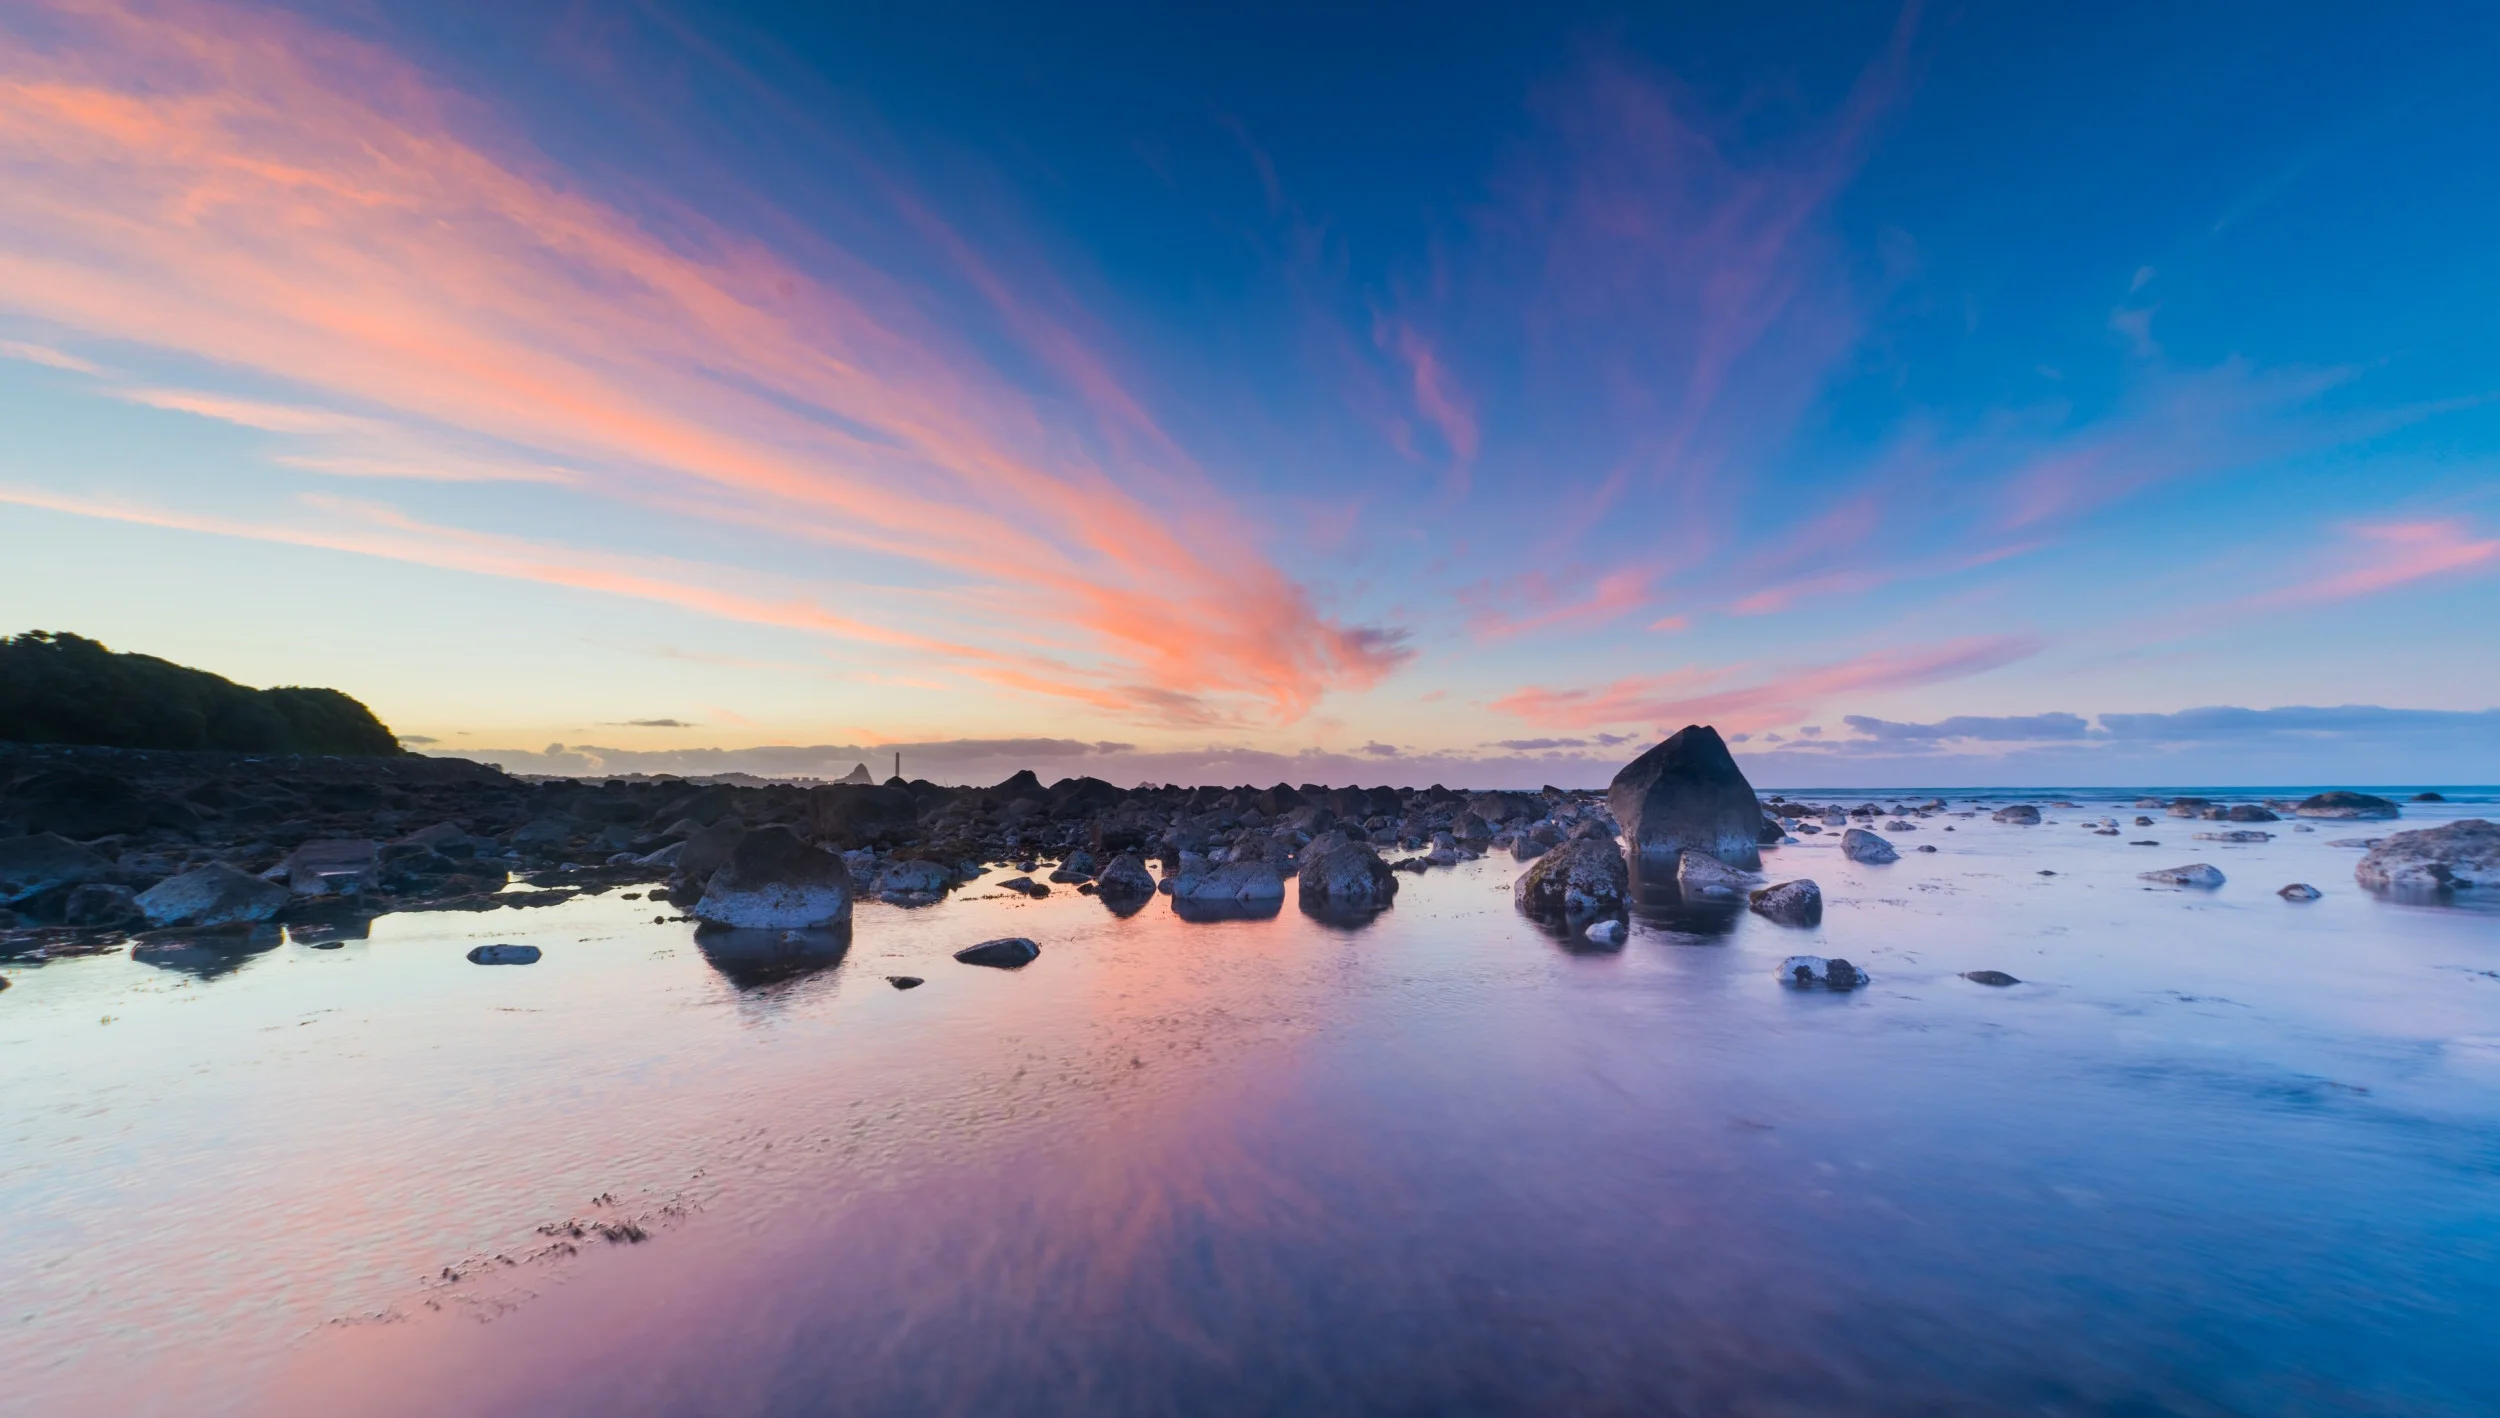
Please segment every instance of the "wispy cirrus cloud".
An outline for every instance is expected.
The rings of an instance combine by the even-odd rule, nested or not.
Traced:
[[[2301,606],[2353,599],[2383,592],[2429,578],[2500,570],[2500,538],[2477,537],[2462,517],[2426,520],[2359,524],[2346,529],[2352,545],[2329,573],[2256,598],[2250,605],[2265,608]]]
[[[490,117],[394,57],[276,12],[193,0],[138,7],[103,3],[24,6],[0,34],[0,302],[59,328],[155,348],[287,383],[348,417],[411,424],[523,451],[536,466],[580,467],[600,495],[814,532],[944,582],[1014,589],[1044,620],[1089,642],[1084,656],[1016,670],[1015,686],[1104,705],[1131,683],[1174,703],[1296,717],[1329,690],[1373,684],[1407,655],[1397,632],[1339,623],[1257,552],[1237,510],[1174,450],[1108,361],[1003,279],[900,186],[889,190],[891,219],[916,230],[1035,359],[1049,402],[925,314],[910,283],[822,243],[791,254],[651,197],[630,215],[497,128]],[[1011,625],[909,637],[963,663],[996,675],[1023,650]],[[314,470],[371,474],[407,460],[339,445],[353,427],[270,428],[324,437]],[[271,427],[276,406],[230,402],[210,415]],[[410,525],[402,539],[449,538],[449,529]]]
[[[1624,678],[1592,688],[1560,689],[1530,686],[1493,701],[1491,708],[1545,727],[1570,730],[1636,723],[1672,727],[1687,722],[1715,723],[1723,728],[1748,730],[1796,722],[1836,695],[1917,687],[1978,675],[2039,653],[2043,643],[2028,635],[1970,637],[1932,646],[1874,652],[1836,663],[1766,674],[1744,665]]]

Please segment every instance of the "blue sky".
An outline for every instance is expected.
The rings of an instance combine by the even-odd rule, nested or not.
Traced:
[[[907,745],[939,771],[989,772],[988,742],[1039,740],[1109,776],[1241,776],[1270,763],[1401,781],[1590,781],[1656,733],[1714,721],[1770,782],[2500,780],[2500,658],[2481,648],[2500,608],[2500,369],[2494,18],[2449,7],[2182,13],[2178,7],[1267,8],[1230,15],[1126,8],[182,4],[17,7],[0,27],[0,531],[10,626],[70,629],[256,682],[336,683],[431,745],[539,766],[693,762],[688,750]],[[2340,714],[2152,719],[2213,706]]]

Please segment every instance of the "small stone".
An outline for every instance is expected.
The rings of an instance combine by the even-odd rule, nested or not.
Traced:
[[[1843,992],[1857,988],[1869,982],[1867,974],[1844,959],[1801,955],[1784,958],[1775,976],[1790,987],[1804,989],[1821,988]]]
[[[1621,945],[1627,937],[1625,923],[1619,919],[1607,919],[1591,923],[1583,934],[1591,944],[1609,948]]]
[[[2276,894],[2287,901],[2306,902],[2320,899],[2323,893],[2313,886],[2305,883],[2293,883],[2281,888]]]
[[[1963,972],[1961,977],[1972,982],[1991,987],[2005,987],[2022,983],[2019,979],[2005,972],[1991,969]]]
[[[905,975],[896,975],[886,977],[890,985],[897,990],[907,990],[919,987],[925,981],[920,977]]]
[[[2208,864],[2198,863],[2138,874],[2141,879],[2158,883],[2187,887],[2216,888],[2224,884],[2226,879],[2222,872]]]
[[[1012,937],[991,940],[968,947],[955,953],[953,958],[962,963],[1005,969],[1018,969],[1038,958],[1039,946],[1030,939]]]
[[[534,945],[498,944],[481,945],[468,952],[466,957],[471,963],[485,965],[525,965],[537,963],[542,957],[541,949]]]

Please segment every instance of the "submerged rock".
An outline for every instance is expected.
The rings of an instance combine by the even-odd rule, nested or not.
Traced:
[[[1556,848],[1534,862],[1513,884],[1516,908],[1534,917],[1574,919],[1617,914],[1623,909],[1629,889],[1629,874],[1624,854],[1610,839],[1580,838]]]
[[[542,957],[542,948],[532,945],[498,943],[478,946],[469,951],[466,958],[472,963],[486,965],[524,965],[537,963]]]
[[[1689,900],[1735,900],[1740,898],[1756,883],[1757,875],[1727,865],[1715,856],[1695,851],[1678,853],[1676,879],[1680,895]]]
[[[270,919],[291,898],[287,888],[220,864],[214,864],[161,881],[136,897],[136,903],[150,925],[159,928],[185,926],[209,929],[257,923]]]
[[[953,958],[962,963],[1004,969],[1020,968],[1038,958],[1039,946],[1030,939],[1011,937],[986,941],[956,952]]]
[[[1843,834],[1842,846],[1843,854],[1853,861],[1868,864],[1883,864],[1898,860],[1898,852],[1888,840],[1870,831],[1858,828],[1851,828]]]
[[[2413,893],[2446,893],[2458,889],[2500,882],[2500,826],[2481,819],[2465,819],[2435,828],[2397,833],[2376,842],[2355,869],[2356,882],[2371,890]]]
[[[916,988],[925,983],[922,977],[903,975],[886,976],[889,985],[898,990],[907,990]]]
[[[707,925],[743,929],[778,930],[816,930],[850,921],[854,886],[841,857],[809,846],[787,827],[769,826],[745,834],[705,885],[692,914]]]
[[[1995,821],[2017,825],[2038,825],[2041,820],[2039,809],[2031,804],[2017,804],[1998,809],[1991,815]]]
[[[2205,888],[2217,888],[2225,883],[2224,874],[2211,865],[2199,863],[2140,873],[2140,879],[2171,885]]]
[[[1749,909],[1777,923],[1796,926],[1811,926],[1820,922],[1823,909],[1823,899],[1817,884],[1807,878],[1762,887],[1750,894]]]
[[[2385,798],[2348,791],[2338,790],[2318,794],[2301,801],[2294,809],[2297,816],[2306,818],[2378,820],[2394,819],[2400,816],[2401,810],[2397,804]]]
[[[1755,869],[1760,863],[1758,835],[1763,816],[1758,799],[1715,728],[1695,724],[1682,729],[1619,770],[1610,787],[1608,802],[1630,852],[1667,861],[1685,849],[1704,852],[1736,866]]]
[[[1781,982],[1791,987],[1804,989],[1821,988],[1837,991],[1848,991],[1869,983],[1869,976],[1844,958],[1826,958],[1800,954],[1783,960],[1776,973]]]
[[[2019,979],[2006,972],[1990,969],[1962,972],[1961,978],[1983,985],[1993,987],[2005,987],[2022,983]]]
[[[2295,883],[2284,886],[2276,893],[2286,901],[2303,902],[2313,901],[2321,898],[2322,894],[2318,889],[2305,883]]]
[[[2218,832],[2201,832],[2193,834],[2194,840],[2227,843],[2256,843],[2270,841],[2273,834],[2260,830],[2231,830]]]

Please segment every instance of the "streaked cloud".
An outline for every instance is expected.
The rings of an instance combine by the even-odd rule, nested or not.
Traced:
[[[1491,708],[1548,728],[1573,729],[1639,723],[1676,727],[1688,722],[1714,723],[1723,728],[1752,729],[1789,725],[1837,696],[1931,685],[1978,675],[2039,653],[2042,643],[2030,636],[1970,637],[1932,646],[1874,652],[1837,663],[1766,674],[1741,666],[1691,669],[1663,675],[1629,677],[1591,688],[1557,689],[1531,686],[1494,700]]]

